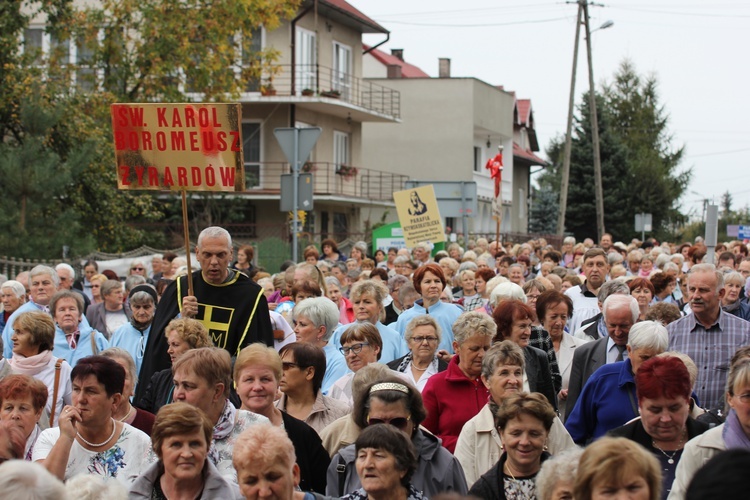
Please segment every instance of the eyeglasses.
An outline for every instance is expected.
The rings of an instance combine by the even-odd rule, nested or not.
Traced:
[[[746,394],[737,395],[733,395],[736,397],[744,404],[749,404],[750,402],[750,393],[744,393]]]
[[[133,270],[143,271],[145,269],[142,267],[134,267],[130,269]]]
[[[368,426],[380,424],[389,424],[393,426],[402,431],[406,429],[410,420],[411,416],[410,414],[408,417],[397,417],[389,419],[372,418],[368,415],[366,422]]]
[[[364,346],[369,346],[370,344],[366,342],[361,343],[355,344],[350,347],[343,347],[339,348],[340,352],[345,356],[347,356],[351,351],[355,354],[359,354],[362,350]]]
[[[282,362],[282,366],[283,370],[287,370],[293,368],[299,368],[300,365],[296,363],[292,362]]]
[[[428,337],[421,336],[417,337],[412,337],[411,340],[416,343],[419,344],[426,342],[429,344],[433,344],[437,342],[439,340],[435,337]]]

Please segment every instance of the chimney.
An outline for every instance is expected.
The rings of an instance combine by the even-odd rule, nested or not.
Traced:
[[[391,55],[398,58],[399,60],[404,61],[403,56],[403,49],[391,49]]]
[[[387,66],[387,79],[402,79],[402,67],[397,64],[392,64]]]
[[[450,58],[439,58],[439,78],[450,78],[451,76],[450,64],[451,62]]]

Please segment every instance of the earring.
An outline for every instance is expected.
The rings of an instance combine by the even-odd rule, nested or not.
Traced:
[[[544,452],[545,451],[548,451],[549,447],[548,449],[548,445],[546,442],[543,447]]]

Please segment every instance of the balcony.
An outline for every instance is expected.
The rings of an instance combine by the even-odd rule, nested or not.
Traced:
[[[327,162],[308,162],[303,166],[302,173],[311,173],[313,177],[313,192],[315,196],[324,196],[361,199],[369,201],[392,203],[394,191],[403,190],[408,176],[359,167],[339,165]],[[245,172],[246,194],[274,197],[278,197],[280,192],[280,175],[291,173],[289,164],[280,162],[246,163]]]
[[[400,92],[331,68],[315,65],[296,65],[296,72],[292,65],[279,65],[277,74],[270,78],[265,78],[260,82],[253,82],[248,85],[248,92],[243,95],[243,102],[271,102],[294,103],[300,107],[361,122],[391,122],[400,120]]]

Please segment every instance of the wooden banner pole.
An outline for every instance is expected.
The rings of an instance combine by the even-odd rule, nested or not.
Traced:
[[[186,189],[181,191],[182,197],[182,213],[184,233],[184,239],[186,251],[188,290],[188,295],[193,296],[193,285],[191,263],[191,252],[189,236],[189,225],[187,211]]]

